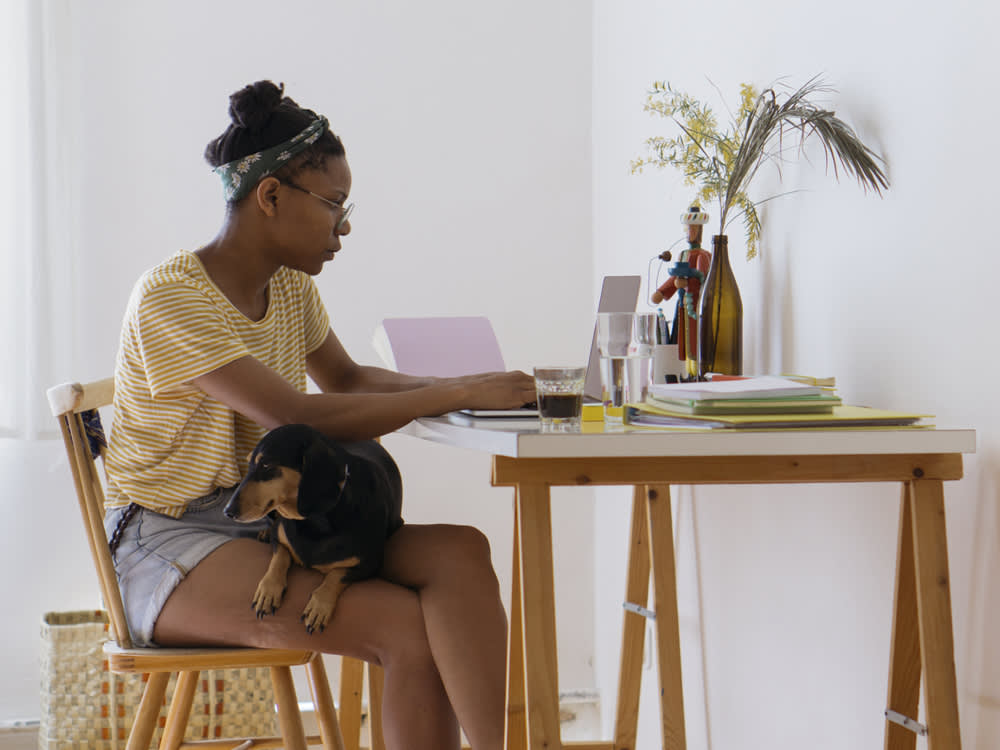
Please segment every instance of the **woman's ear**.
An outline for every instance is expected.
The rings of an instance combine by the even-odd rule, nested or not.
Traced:
[[[258,184],[254,193],[258,209],[266,215],[271,216],[275,215],[277,209],[278,199],[278,192],[281,184],[279,180],[271,175],[262,179]]]

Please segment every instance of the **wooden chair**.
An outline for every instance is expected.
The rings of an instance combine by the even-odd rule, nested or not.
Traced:
[[[89,443],[83,415],[112,403],[115,382],[110,378],[86,384],[72,383],[48,389],[49,403],[60,425],[84,523],[105,606],[108,611],[114,643],[109,642],[104,649],[110,671],[121,674],[146,673],[148,677],[127,743],[127,750],[148,750],[171,675],[178,675],[160,744],[161,750],[193,750],[200,747],[222,750],[283,747],[287,750],[305,750],[308,744],[322,744],[326,750],[359,750],[362,719],[362,690],[364,662],[342,658],[341,693],[341,712],[338,720],[321,653],[307,650],[239,648],[182,649],[166,648],[133,648],[104,527],[104,490]],[[201,669],[240,669],[252,667],[270,667],[281,737],[243,738],[185,742],[184,738]],[[320,736],[305,736],[290,667],[304,664],[308,675]],[[369,666],[370,737],[372,750],[384,750],[380,717],[382,674],[379,668]]]

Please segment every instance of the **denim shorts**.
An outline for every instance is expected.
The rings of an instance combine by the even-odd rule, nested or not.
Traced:
[[[256,538],[259,532],[268,526],[267,518],[251,523],[238,523],[224,516],[223,511],[235,488],[221,489],[189,503],[181,517],[175,518],[140,507],[122,533],[115,557],[115,565],[132,640],[135,646],[154,646],[153,631],[159,613],[174,589],[195,566],[222,544],[237,538]],[[112,508],[105,513],[105,529],[109,539],[126,508]]]

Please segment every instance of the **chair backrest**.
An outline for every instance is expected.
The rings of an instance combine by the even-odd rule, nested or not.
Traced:
[[[104,489],[96,463],[95,451],[88,436],[88,422],[93,424],[92,413],[112,403],[114,392],[113,377],[85,384],[70,383],[59,385],[47,390],[51,409],[59,423],[92,556],[98,575],[104,606],[108,609],[113,636],[117,644],[125,649],[132,647],[123,604],[104,527]]]

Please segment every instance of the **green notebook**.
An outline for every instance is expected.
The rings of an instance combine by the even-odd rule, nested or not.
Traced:
[[[822,393],[804,396],[761,398],[689,399],[672,399],[650,394],[646,400],[646,405],[652,408],[683,414],[704,415],[777,414],[830,414],[835,406],[842,406],[842,400],[833,393]]]

